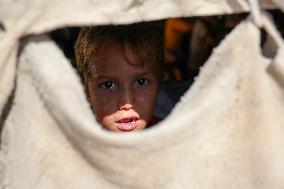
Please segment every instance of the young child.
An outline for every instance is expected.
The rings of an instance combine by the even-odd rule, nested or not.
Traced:
[[[163,49],[163,36],[158,28],[148,23],[137,23],[124,26],[104,26],[83,28],[80,33],[76,43],[75,49],[77,68],[82,78],[88,98],[96,117],[97,121],[106,129],[112,131],[135,131],[143,129],[157,123],[159,119],[153,115],[155,104],[159,89],[162,72],[162,65],[164,60]]]

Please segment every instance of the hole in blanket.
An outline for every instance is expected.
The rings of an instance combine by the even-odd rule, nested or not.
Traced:
[[[181,96],[189,89],[194,79],[199,74],[199,68],[203,65],[210,55],[212,51],[233,28],[242,20],[246,17],[246,13],[237,15],[187,18],[176,18],[144,23],[137,23],[129,25],[89,27],[84,27],[78,39],[77,45],[75,45],[80,28],[64,28],[50,32],[51,38],[55,40],[59,47],[63,50],[66,57],[70,59],[73,66],[77,69],[81,76],[89,101],[98,121],[107,129],[129,131],[138,128],[140,124],[145,125],[139,129],[153,125],[167,116],[179,101]],[[115,123],[108,128],[107,123],[112,120]],[[137,122],[142,118],[137,127],[133,123]],[[117,63],[122,64],[122,66],[117,66]],[[128,91],[125,89],[133,88]],[[159,92],[157,87],[160,86]],[[123,64],[127,62],[130,64]]]
[[[172,18],[148,23],[151,32],[155,27],[163,38],[163,56],[164,54],[163,64],[160,63],[157,70],[161,73],[161,84],[153,115],[161,119],[165,119],[178,102],[183,94],[189,89],[195,78],[199,73],[199,69],[208,59],[212,51],[236,25],[246,18],[248,14],[234,14],[228,15],[187,18]],[[157,53],[154,49],[155,43],[151,40],[145,43],[152,44],[143,46],[143,41],[146,36],[141,34],[137,31],[133,32],[133,25],[121,25],[119,26],[105,26],[95,27],[84,27],[84,34],[85,38],[79,38],[82,40],[81,49],[77,53],[77,60],[88,61],[80,68],[77,66],[75,53],[74,48],[80,28],[64,28],[51,32],[50,35],[64,52],[67,57],[71,60],[73,66],[81,73],[82,83],[85,87],[91,106],[98,117],[101,112],[97,113],[97,109],[116,112],[106,105],[110,103],[119,104],[112,101],[118,89],[123,89],[122,81],[125,76],[127,82],[134,84],[128,86],[139,86],[139,91],[142,95],[144,89],[152,80],[143,75],[133,79],[127,76],[135,72],[130,70],[121,70],[123,66],[116,67],[115,70],[119,73],[119,77],[107,75],[107,67],[104,73],[98,74],[96,78],[100,78],[100,82],[94,82],[86,83],[82,74],[93,77],[100,70],[94,66],[97,62],[104,62],[101,64],[111,65],[115,62],[120,64],[119,59],[116,55],[115,51],[123,52],[122,57],[126,62],[139,61],[143,64],[147,64],[147,53],[153,53],[151,57],[158,59]],[[119,123],[121,122],[126,125],[124,129],[129,131],[133,128],[128,124],[136,121],[138,115],[134,112],[131,116],[120,118],[115,117]],[[127,98],[126,92],[121,99],[124,99],[124,109],[131,109],[135,110],[139,109],[139,105],[131,104],[131,98]],[[146,101],[151,95],[147,92],[143,97],[145,104],[148,105],[154,103]],[[280,14],[272,10],[272,15],[277,17],[279,23],[283,20],[278,18]],[[100,93],[103,94],[101,98],[93,97]],[[92,45],[88,46],[88,43],[95,43],[97,46]],[[128,32],[122,28],[131,28]],[[114,41],[107,41],[106,38],[110,38]],[[267,38],[263,34],[263,41]],[[283,24],[280,25],[283,31]],[[101,101],[103,105],[96,101]],[[134,96],[139,96],[138,93]]]

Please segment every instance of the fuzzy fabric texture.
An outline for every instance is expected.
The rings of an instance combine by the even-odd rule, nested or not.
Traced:
[[[9,52],[0,56],[9,58],[1,60],[10,60],[11,68],[7,70],[8,75],[16,76],[16,88],[12,107],[4,123],[1,138],[0,165],[0,188],[19,189],[48,189],[61,188],[76,189],[80,188],[89,189],[152,189],[156,188],[171,189],[197,188],[204,189],[243,189],[284,189],[284,126],[284,69],[283,58],[284,54],[283,41],[271,22],[267,17],[263,17],[264,28],[272,39],[266,46],[274,56],[264,58],[260,43],[260,30],[249,17],[231,32],[214,51],[191,88],[184,96],[167,118],[156,126],[141,132],[120,134],[104,131],[96,122],[88,104],[78,76],[60,50],[49,38],[43,35],[35,35],[25,39],[19,54],[17,70],[16,65],[17,32],[3,38],[9,40],[5,49]],[[7,93],[0,95],[2,102],[6,102],[7,96],[13,87],[0,84],[0,89],[8,89]],[[6,61],[2,61],[0,65],[9,65]]]

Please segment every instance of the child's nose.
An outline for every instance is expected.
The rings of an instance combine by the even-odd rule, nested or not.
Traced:
[[[129,110],[133,108],[133,105],[128,103],[120,106],[120,110]]]
[[[119,105],[119,109],[122,110],[128,110],[134,107],[133,104],[133,99],[134,101],[133,97],[134,99],[133,92],[130,90],[125,90],[121,91],[121,92],[118,105]]]

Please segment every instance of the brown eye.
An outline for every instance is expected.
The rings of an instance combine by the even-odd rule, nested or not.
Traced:
[[[149,81],[147,79],[143,78],[138,78],[136,81],[139,86],[143,86],[148,85]]]
[[[104,82],[100,85],[103,89],[114,90],[116,88],[116,84],[112,81],[108,81]]]

